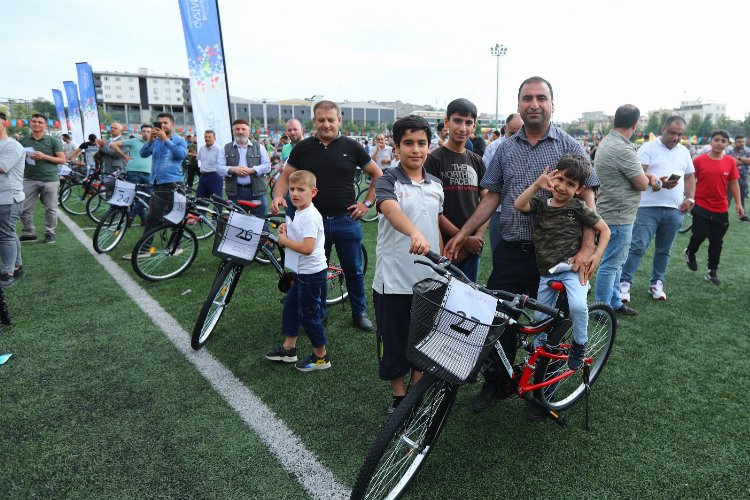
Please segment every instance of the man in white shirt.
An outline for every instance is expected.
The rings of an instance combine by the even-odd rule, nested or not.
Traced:
[[[390,146],[386,145],[385,136],[381,134],[376,135],[375,148],[371,155],[372,160],[379,166],[382,171],[384,171],[390,167],[393,160],[393,150]]]
[[[668,118],[662,128],[662,136],[645,144],[638,150],[637,155],[644,171],[657,177],[661,183],[649,188],[641,194],[641,200],[634,224],[628,257],[623,267],[620,285],[620,297],[623,302],[630,301],[631,285],[641,260],[652,239],[656,240],[649,289],[649,294],[656,300],[666,300],[664,289],[664,278],[668,267],[671,249],[685,213],[693,207],[696,184],[692,159],[689,150],[679,143],[680,136],[685,133],[686,123],[682,117],[675,115]]]
[[[23,202],[25,198],[23,177],[25,166],[25,152],[23,146],[15,140],[8,137],[6,127],[6,115],[0,112],[0,267],[0,287],[12,286],[21,274],[21,252],[20,241],[16,232],[16,225],[23,208]]]
[[[214,130],[206,130],[204,133],[204,141],[205,145],[201,147],[197,154],[197,158],[199,165],[200,174],[197,191],[198,196],[204,198],[209,198],[213,194],[221,198],[223,191],[223,177],[217,173],[217,167],[220,156],[223,152],[222,148],[215,144],[216,139]]]

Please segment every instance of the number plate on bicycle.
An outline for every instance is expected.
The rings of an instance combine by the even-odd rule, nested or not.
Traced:
[[[243,261],[251,262],[255,257],[264,225],[264,219],[249,215],[242,214],[237,212],[231,212],[220,240],[216,249],[218,253],[237,258]]]
[[[184,219],[186,212],[186,196],[176,191],[174,192],[173,205],[172,209],[170,212],[163,216],[164,219],[176,225],[180,223]]]
[[[61,176],[65,176],[69,175],[72,171],[72,170],[68,165],[64,164],[60,164],[59,166],[58,164],[58,175]]]
[[[112,205],[127,207],[133,203],[136,191],[136,184],[117,179],[115,185],[114,192],[108,202]]]

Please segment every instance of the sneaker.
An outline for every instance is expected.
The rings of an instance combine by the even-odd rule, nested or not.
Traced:
[[[627,306],[627,305],[623,304],[620,308],[616,309],[615,312],[626,316],[633,316],[637,314],[636,310]]]
[[[708,270],[707,274],[705,276],[705,280],[713,284],[718,286],[721,285],[721,280],[719,279],[715,270]]]
[[[185,250],[181,247],[178,247],[174,252],[172,255],[173,256],[177,256],[183,253],[184,251]]]
[[[473,399],[471,403],[471,408],[478,413],[486,410],[498,400],[497,387],[493,384],[485,382],[480,391]]]
[[[286,349],[281,345],[275,349],[270,351],[265,354],[265,358],[272,361],[278,361],[288,363],[292,363],[297,362],[298,358],[296,348]]]
[[[386,416],[385,418],[386,422],[395,411],[399,405],[403,400],[406,396],[393,396],[391,405],[387,408],[386,412]]]
[[[14,270],[13,275],[16,279],[23,277],[25,273],[24,269],[23,271],[23,266],[19,266],[18,268]]]
[[[26,242],[35,241],[38,239],[36,235],[21,235],[19,238],[20,242]]]
[[[568,362],[568,367],[572,370],[576,370],[580,369],[583,365],[585,357],[586,345],[573,342],[572,346],[569,353]]]
[[[331,367],[330,356],[327,352],[324,357],[321,358],[312,353],[302,360],[297,362],[294,366],[299,370],[305,372],[316,370],[320,370],[327,369]]]
[[[695,254],[690,254],[687,248],[686,248],[684,252],[684,256],[686,263],[688,267],[691,271],[697,271],[698,267],[696,258]]]
[[[364,313],[362,314],[353,316],[353,323],[355,327],[361,330],[366,331],[370,331],[373,329],[373,325],[370,319]]]
[[[662,300],[666,301],[667,297],[663,289],[663,281],[657,279],[657,282],[651,285],[650,284],[649,292],[654,300]]]
[[[620,300],[624,303],[626,303],[630,301],[630,292],[631,284],[627,282],[621,282],[620,285]]]
[[[743,216],[738,218],[739,221],[746,223],[750,223],[750,217],[746,216],[748,215],[743,215]]]
[[[46,235],[44,240],[44,244],[55,244],[56,242],[55,236],[53,235]]]
[[[15,284],[16,283],[16,279],[12,273],[10,273],[6,274],[0,275],[0,287],[5,288],[5,287],[9,287]]]

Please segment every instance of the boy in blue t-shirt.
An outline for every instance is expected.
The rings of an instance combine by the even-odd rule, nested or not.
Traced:
[[[285,266],[295,273],[292,285],[285,298],[282,315],[282,332],[285,338],[283,344],[264,355],[268,360],[294,363],[297,369],[304,372],[330,368],[331,364],[326,346],[327,342],[321,314],[321,301],[326,284],[327,266],[324,249],[324,230],[322,216],[311,202],[317,192],[315,175],[309,171],[299,170],[292,173],[289,178],[289,193],[296,212],[293,220],[287,218],[287,223],[280,226],[278,232],[278,241],[285,249]],[[313,353],[298,362],[296,345],[300,327],[303,327],[313,347]]]
[[[568,298],[569,314],[573,324],[573,345],[569,354],[568,365],[573,370],[579,369],[583,364],[587,342],[588,311],[587,300],[588,284],[580,280],[579,275],[571,270],[570,260],[580,250],[584,226],[592,226],[599,234],[599,243],[592,257],[593,263],[592,268],[596,268],[607,245],[610,237],[609,226],[577,196],[584,190],[586,180],[590,174],[590,162],[581,155],[564,155],[551,173],[546,168],[540,177],[517,198],[513,205],[520,212],[534,216],[533,239],[540,278],[537,300],[542,304],[554,307],[558,293],[546,285],[550,279],[564,282]],[[552,192],[551,198],[533,196],[541,189]],[[537,312],[537,319],[547,316]]]

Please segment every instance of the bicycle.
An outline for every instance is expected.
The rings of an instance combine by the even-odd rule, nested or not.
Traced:
[[[277,236],[264,229],[254,234],[243,227],[231,226],[230,214],[223,214],[218,219],[215,239],[212,253],[221,259],[217,272],[207,298],[200,311],[191,335],[191,347],[195,350],[201,349],[209,339],[230,302],[245,266],[257,259],[257,253],[263,254],[269,263],[273,265],[279,276],[279,289],[284,293],[290,288],[291,281],[283,266],[284,251],[278,244]],[[245,208],[251,209],[260,206],[261,202],[240,200],[236,204],[226,200],[221,200],[222,204],[232,212],[239,214],[244,217],[242,224],[253,224]],[[253,254],[243,256],[240,252],[228,253],[222,244],[226,238],[234,236],[235,243],[238,238],[248,243],[243,246],[245,251]],[[251,242],[259,236],[259,240],[253,249]]]
[[[62,177],[58,197],[58,201],[63,210],[73,215],[82,215],[86,214],[86,207],[87,201],[101,188],[101,169],[97,168],[93,169],[81,165],[77,165],[72,168],[70,173]]]
[[[181,274],[191,266],[197,256],[198,248],[198,239],[195,233],[190,227],[194,217],[202,218],[214,230],[211,219],[216,213],[207,207],[208,201],[200,198],[188,198],[175,189],[175,197],[172,210],[163,217],[165,224],[152,228],[144,233],[132,249],[131,264],[136,274],[147,281],[160,281],[172,278]]]
[[[130,183],[125,181],[123,175],[116,180],[114,192],[108,201],[110,208],[97,225],[92,237],[94,250],[98,253],[106,253],[114,249],[123,238],[131,222],[130,215],[133,205],[139,205],[144,210],[148,210],[150,195],[146,190],[148,186]]]
[[[678,231],[681,234],[687,233],[692,229],[693,221],[692,213],[689,211],[684,214],[684,215],[681,227]]]
[[[567,369],[568,352],[571,346],[572,322],[560,308],[547,307],[526,296],[487,289],[468,280],[463,273],[438,255],[432,252],[426,256],[433,262],[417,261],[429,266],[447,282],[429,278],[415,284],[407,355],[411,363],[423,371],[424,377],[413,386],[388,420],[370,450],[358,475],[351,498],[398,498],[403,494],[426,460],[447,420],[459,387],[475,376],[492,353],[498,354],[509,377],[509,393],[514,393],[539,409],[560,426],[565,426],[565,420],[558,412],[571,406],[582,397],[586,396],[586,420],[588,425],[588,396],[591,384],[599,377],[611,351],[617,326],[613,310],[605,303],[589,305],[589,346],[583,369],[576,372]],[[498,301],[492,324],[483,324],[461,314],[441,307],[451,280],[457,280]],[[521,363],[513,365],[508,360],[500,343],[501,336],[511,334],[529,353]],[[535,321],[524,311],[525,307],[550,315],[547,319]],[[548,338],[537,347],[525,338],[545,332]],[[436,356],[435,346],[441,349],[454,349],[454,356]],[[561,282],[552,280],[548,285],[559,291],[565,290]],[[525,317],[530,323],[523,325],[516,320]]]
[[[372,222],[378,220],[378,215],[377,211],[376,204],[373,204],[368,210],[361,218],[362,221],[366,223]],[[369,191],[366,189],[361,191],[357,199],[357,203],[364,202]]]

